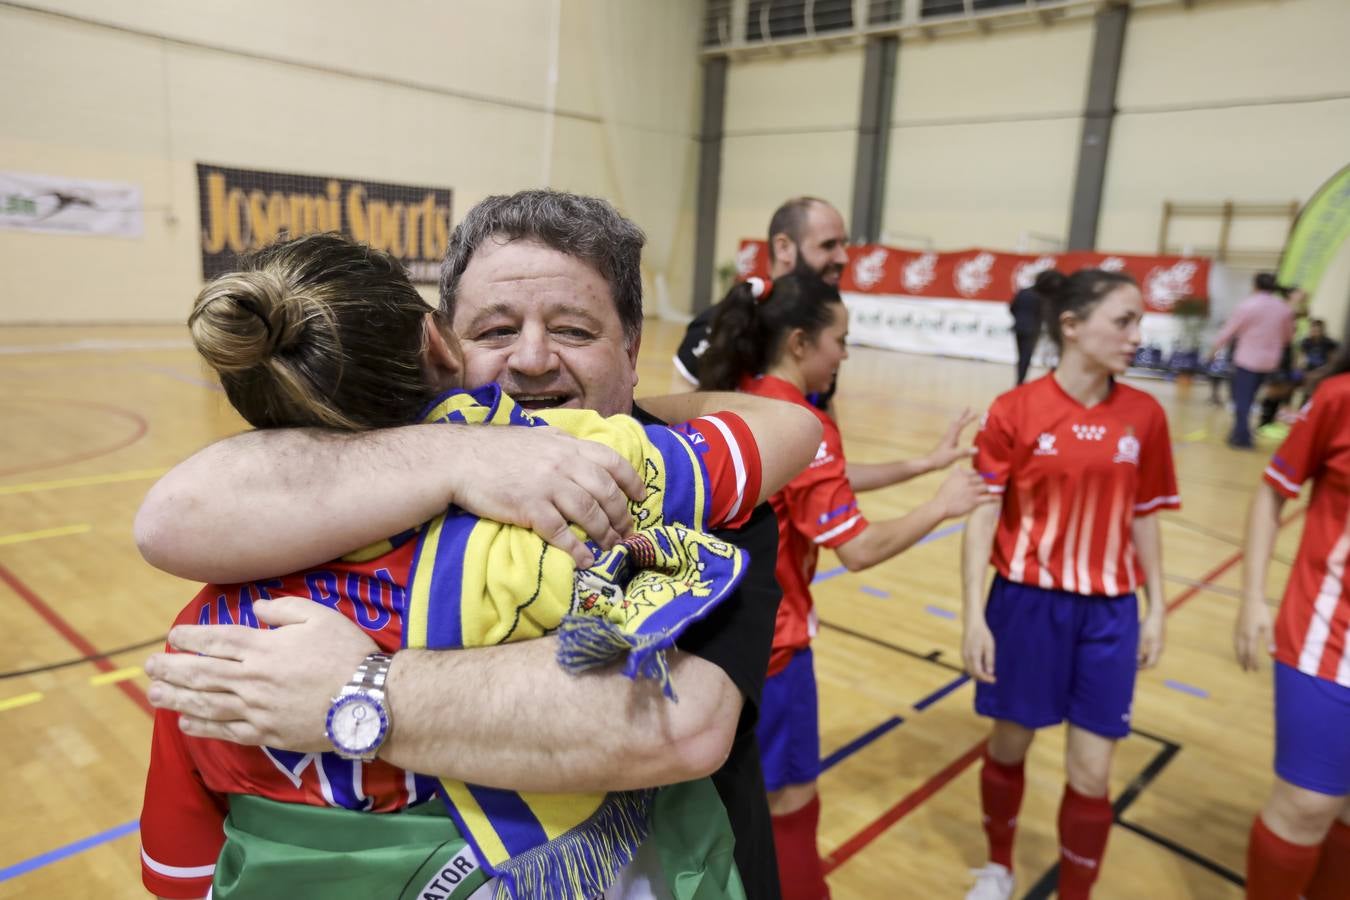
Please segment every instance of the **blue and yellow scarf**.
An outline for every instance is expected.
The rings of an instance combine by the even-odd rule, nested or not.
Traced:
[[[705,472],[689,442],[668,428],[646,428],[628,417],[606,418],[587,410],[524,411],[493,384],[472,392],[452,392],[433,404],[423,421],[469,424],[549,425],[608,445],[631,463],[647,485],[646,498],[631,509],[638,533],[602,555],[591,569],[578,572],[569,556],[525,529],[485,520],[453,508],[421,529],[410,581],[404,641],[409,648],[456,649],[560,635],[559,663],[573,672],[622,660],[625,675],[657,679],[668,697],[675,699],[664,654],[689,625],[703,618],[739,584],[747,559],[745,552],[703,533],[709,489]],[[456,823],[490,873],[500,878],[499,897],[560,899],[598,896],[646,839],[654,790],[575,795],[525,793],[441,780],[441,793]]]

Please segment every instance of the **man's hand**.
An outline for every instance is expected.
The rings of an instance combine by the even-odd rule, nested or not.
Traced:
[[[446,461],[458,472],[452,492],[453,502],[480,517],[529,528],[552,545],[570,554],[581,568],[593,564],[594,556],[568,525],[573,523],[604,549],[610,548],[633,530],[628,500],[641,501],[647,489],[630,464],[613,450],[597,442],[573,437],[558,429],[548,428],[484,428],[463,459]]]
[[[1260,667],[1260,658],[1274,654],[1275,648],[1272,638],[1272,627],[1270,611],[1263,599],[1244,600],[1234,629],[1234,649],[1239,664],[1244,671],[1258,671]]]
[[[1138,668],[1149,669],[1157,664],[1162,654],[1165,640],[1165,628],[1163,608],[1160,603],[1152,607],[1145,617],[1141,624],[1138,651]]]
[[[331,750],[324,729],[329,703],[369,653],[379,649],[371,638],[356,625],[333,609],[306,599],[284,597],[269,601],[256,601],[253,607],[259,621],[274,627],[266,631],[245,626],[177,626],[169,633],[169,645],[182,652],[154,654],[144,667],[151,680],[148,696],[153,705],[181,713],[180,726],[188,735],[303,752]]]
[[[961,433],[979,417],[968,407],[952,420],[940,441],[926,457],[933,470],[943,469],[958,461],[972,457],[975,453],[975,447],[960,447]]]

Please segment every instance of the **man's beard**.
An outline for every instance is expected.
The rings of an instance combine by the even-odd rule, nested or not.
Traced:
[[[816,277],[826,281],[831,284],[837,285],[844,269],[843,265],[829,261],[823,266],[818,269],[813,267],[805,261],[800,246],[796,244],[796,260],[790,275]]]

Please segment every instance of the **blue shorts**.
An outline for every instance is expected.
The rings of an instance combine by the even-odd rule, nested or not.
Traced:
[[[1276,732],[1275,772],[1280,778],[1301,788],[1332,796],[1350,795],[1350,688],[1277,662],[1274,667]]]
[[[766,789],[775,792],[789,785],[808,784],[817,781],[820,769],[820,749],[817,694],[812,651],[808,648],[797,652],[782,671],[765,679],[760,706],[757,734]]]
[[[1129,734],[1132,698],[1136,676],[1139,627],[1136,597],[1133,593],[1113,598],[1091,596],[1024,585],[995,576],[984,615],[995,640],[995,684],[976,684],[975,709],[981,715],[1010,721],[1032,729],[1058,724],[1067,719],[1071,724],[1112,740]]]

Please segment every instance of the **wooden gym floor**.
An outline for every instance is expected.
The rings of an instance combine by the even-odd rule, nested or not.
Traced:
[[[136,829],[151,727],[139,667],[195,587],[143,565],[130,537],[133,512],[154,478],[199,446],[242,427],[199,364],[180,327],[0,327],[0,625],[9,638],[0,649],[0,754],[16,788],[0,829],[0,897],[141,897]],[[1270,674],[1243,676],[1230,648],[1246,504],[1272,446],[1248,455],[1222,446],[1229,415],[1207,403],[1208,387],[1142,381],[1168,409],[1185,509],[1163,516],[1169,616],[1167,649],[1159,668],[1140,677],[1134,710],[1136,732],[1118,748],[1112,794],[1118,814],[1097,896],[1104,898],[1238,898],[1248,824],[1269,786],[1272,734]],[[827,551],[815,591],[822,625],[817,647],[825,769],[820,843],[835,898],[962,897],[968,882],[966,869],[983,863],[976,759],[987,727],[971,711],[971,684],[959,670],[959,524],[938,530],[923,545],[868,572],[848,574]],[[1011,384],[1011,367],[855,348],[841,375],[838,409],[850,459],[876,461],[925,453],[963,405],[981,409]],[[1017,851],[1018,896],[1049,896],[1057,847],[1054,825],[1062,784],[1062,731],[1049,729],[1032,748]],[[653,320],[646,329],[639,395],[683,389],[668,360],[683,328]],[[863,510],[874,519],[900,514],[933,492],[940,475],[863,496]],[[1272,568],[1271,596],[1279,596],[1298,542],[1300,505],[1291,505]]]

